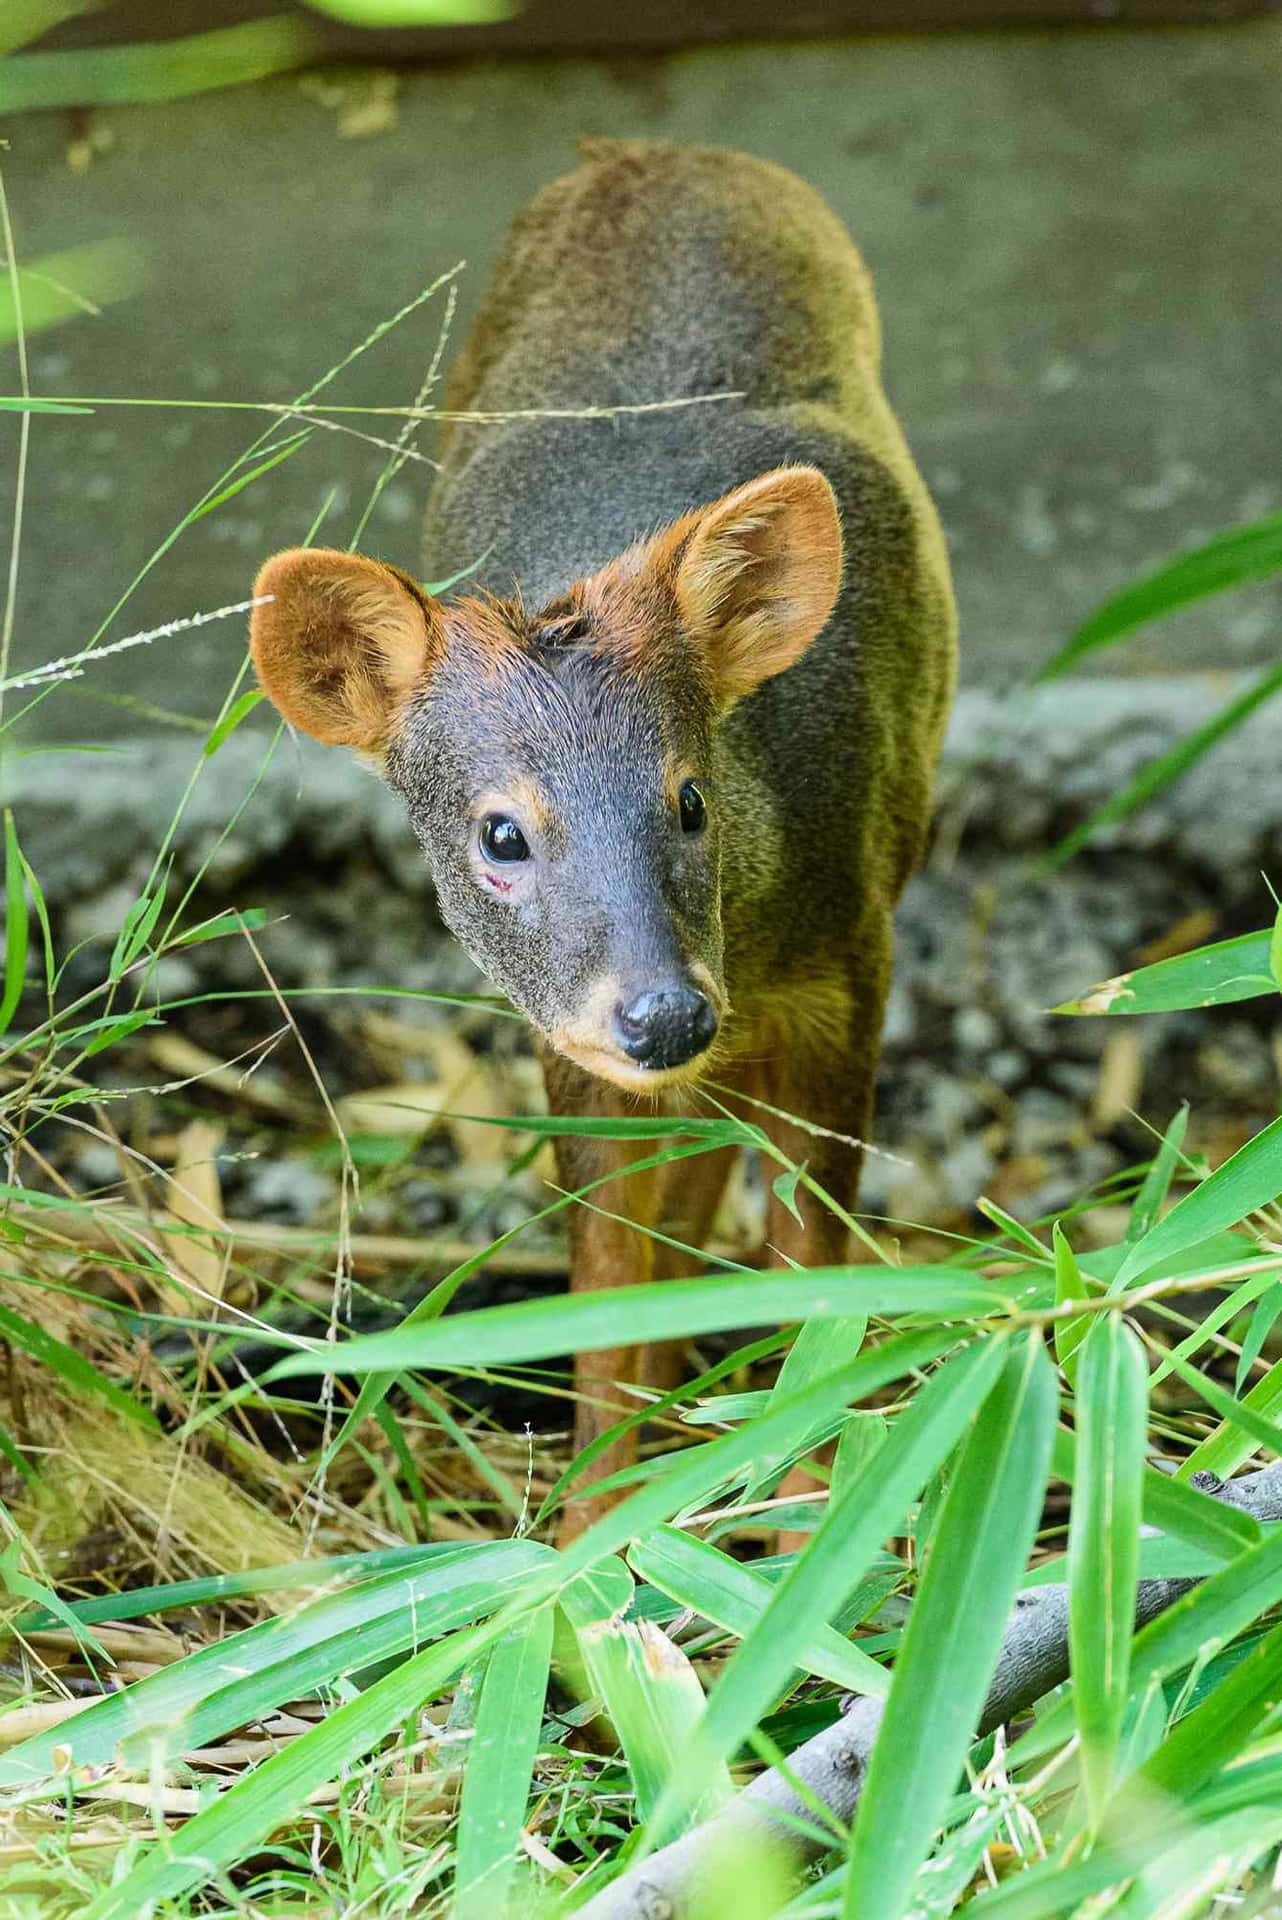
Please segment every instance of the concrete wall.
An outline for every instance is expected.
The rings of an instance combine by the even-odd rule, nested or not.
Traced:
[[[787,163],[816,183],[848,222],[875,272],[885,315],[888,385],[947,523],[961,599],[966,680],[998,687],[1020,680],[1117,584],[1212,530],[1282,505],[1277,441],[1282,369],[1277,290],[1282,167],[1282,26],[1276,20],[1217,30],[987,35],[775,44],[623,59],[519,59],[380,74],[291,78],[166,106],[109,110],[94,122],[108,144],[83,172],[68,169],[68,142],[85,128],[53,113],[1,123],[6,181],[23,259],[111,236],[128,236],[145,259],[145,291],[36,337],[30,350],[35,391],[225,401],[292,398],[441,270],[466,257],[455,334],[465,326],[508,218],[543,180],[566,166],[577,133],[630,133],[738,145]],[[79,648],[176,520],[262,423],[230,413],[102,409],[88,418],[34,419],[15,658],[33,663]],[[114,623],[112,636],[244,597],[258,559],[301,536],[332,491],[324,538],[344,543],[383,458],[351,437],[330,432],[184,536]],[[59,692],[27,722],[27,734],[85,741],[150,725],[145,707],[209,716],[242,655],[243,623],[232,621],[103,663],[82,692]],[[1267,586],[1188,612],[1126,658],[1125,668],[1241,667],[1276,652],[1278,592]],[[405,404],[412,396],[437,337],[438,301],[389,336],[332,390],[349,403]],[[374,549],[413,567],[425,468],[407,467],[384,496],[368,539]],[[4,488],[13,488],[17,422],[2,423]],[[18,386],[11,354],[1,388]]]

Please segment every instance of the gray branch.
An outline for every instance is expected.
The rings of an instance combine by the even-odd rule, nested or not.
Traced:
[[[766,1840],[797,1878],[809,1863],[830,1850],[817,1830],[816,1800],[844,1827],[853,1819],[884,1709],[883,1701],[860,1697],[830,1726],[789,1755],[787,1777],[777,1768],[761,1774],[715,1817],[629,1869],[576,1912],[576,1920],[698,1920],[720,1862]],[[1030,1589],[1021,1595],[1009,1621],[978,1732],[988,1732],[1019,1714],[1068,1676],[1068,1589],[1061,1583]],[[1229,1483],[1205,1474],[1195,1476],[1195,1486],[1263,1521],[1282,1519],[1282,1461]],[[1137,1593],[1137,1627],[1164,1610],[1196,1583],[1187,1578],[1141,1581]],[[805,1787],[807,1798],[798,1793],[791,1780]]]

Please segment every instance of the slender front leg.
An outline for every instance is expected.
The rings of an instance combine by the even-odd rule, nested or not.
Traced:
[[[644,1230],[653,1224],[657,1186],[654,1170],[631,1174],[632,1165],[654,1152],[656,1143],[611,1140],[597,1136],[561,1136],[555,1144],[561,1185],[574,1192],[598,1182],[584,1204],[571,1209],[571,1293],[626,1286],[650,1279],[653,1272],[653,1242]],[[574,1372],[576,1399],[574,1442],[580,1452],[636,1406],[618,1393],[616,1383],[641,1384],[645,1372],[641,1346],[631,1342],[576,1354]],[[551,1112],[605,1119],[635,1117],[635,1102],[559,1057],[548,1054],[543,1064]],[[608,1498],[590,1496],[572,1502],[564,1513],[559,1530],[562,1545],[576,1537],[612,1503]],[[635,1463],[638,1454],[636,1429],[610,1444],[593,1465],[591,1479],[602,1479]]]

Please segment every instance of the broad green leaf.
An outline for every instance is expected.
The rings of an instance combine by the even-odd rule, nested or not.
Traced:
[[[112,1661],[99,1641],[85,1623],[77,1618],[67,1603],[49,1588],[24,1571],[22,1564],[24,1541],[16,1532],[0,1552],[0,1591],[35,1603],[61,1626],[71,1630],[82,1656],[102,1662],[100,1679],[107,1681]]]
[[[856,1477],[864,1472],[872,1458],[884,1444],[889,1434],[889,1426],[884,1415],[874,1412],[848,1414],[843,1424],[834,1457],[831,1479],[831,1499],[841,1499]]]
[[[993,1282],[959,1270],[930,1266],[911,1268],[826,1268],[681,1280],[530,1301],[476,1311],[292,1354],[271,1370],[268,1382],[326,1371],[348,1374],[519,1363],[614,1346],[690,1337],[754,1323],[786,1323],[799,1317],[849,1320],[867,1312],[891,1316],[920,1313],[961,1318],[1007,1311],[1020,1290],[1019,1281]]]
[[[1282,1601],[1282,1527],[1276,1527],[1188,1591],[1146,1625],[1132,1642],[1129,1689],[1133,1700],[1202,1658],[1208,1649],[1231,1642]],[[1052,1751],[1072,1734],[1075,1706],[1071,1694],[1060,1698],[1011,1749],[1012,1764],[1019,1765]]]
[[[454,1543],[434,1542],[339,1555],[172,1582],[66,1603],[77,1619],[90,1623],[115,1622],[177,1610],[185,1610],[272,1591],[306,1592],[329,1586],[331,1582],[355,1581],[403,1567],[426,1565],[429,1561],[458,1554]],[[39,1613],[13,1622],[16,1631],[26,1632],[56,1623]]]
[[[1141,1343],[1118,1315],[1109,1314],[1095,1324],[1083,1345],[1076,1397],[1077,1474],[1069,1528],[1068,1557],[1071,1661],[1084,1786],[1093,1827],[1098,1828],[1108,1801],[1128,1695],[1129,1660],[1134,1624],[1148,1399],[1147,1369]]]
[[[90,414],[95,410],[88,406],[50,399],[22,396],[0,396],[0,412],[7,412],[51,414]],[[107,751],[103,747],[85,745],[79,751]]]
[[[1080,627],[1040,673],[1039,680],[1050,680],[1078,664],[1083,658],[1129,632],[1197,600],[1282,571],[1282,516],[1281,512],[1229,530],[1132,583],[1110,598]]]
[[[307,0],[313,9],[348,24],[368,28],[404,28],[455,25],[488,25],[511,18],[520,10],[521,0]]]
[[[1248,1512],[1217,1499],[1165,1473],[1146,1466],[1143,1477],[1143,1516],[1145,1524],[1163,1531],[1222,1562],[1258,1543],[1262,1536],[1260,1524]],[[1075,1437],[1061,1429],[1054,1435],[1053,1474],[1071,1485],[1077,1480]]]
[[[68,1769],[94,1769],[110,1763],[123,1745],[127,1754],[136,1750],[147,1764],[202,1744],[302,1694],[411,1648],[427,1636],[447,1632],[495,1610],[556,1558],[551,1549],[525,1540],[462,1548],[414,1567],[361,1581],[309,1604],[292,1617],[273,1619],[227,1637],[95,1704],[69,1722],[27,1740],[0,1757],[0,1785],[30,1785],[47,1776],[52,1791],[65,1792]],[[68,1767],[61,1767],[57,1750],[67,1749]]]
[[[1087,1859],[1065,1858],[1063,1848],[980,1896],[974,1907],[975,1915],[996,1920],[1050,1920],[1093,1913],[1096,1905],[1089,1897],[1129,1881],[1153,1858],[1169,1856],[1178,1863],[1181,1887],[1191,1891],[1191,1882],[1200,1865],[1238,1853],[1258,1839],[1262,1852],[1282,1833],[1282,1814],[1266,1802],[1190,1830],[1142,1817],[1123,1832],[1115,1833]],[[1160,1909],[1149,1909],[1144,1920],[1184,1920],[1185,1914],[1206,1912],[1204,1905],[1172,1907],[1164,1901]],[[1111,1916],[1119,1910],[1111,1900],[1106,1907]],[[1131,1909],[1126,1920],[1139,1920]]]
[[[844,1319],[807,1319],[800,1328],[779,1369],[768,1404],[781,1400],[858,1353],[867,1329],[866,1314]],[[760,1496],[768,1482],[753,1480],[748,1484],[744,1497],[750,1500]],[[817,1432],[799,1442],[798,1453],[806,1451],[823,1437]]]
[[[1269,968],[1271,977],[1278,991],[1282,993],[1282,903],[1279,904],[1270,938],[1269,953]]]
[[[1282,1310],[1282,1282],[1276,1282],[1258,1299],[1243,1341],[1235,1376],[1235,1394],[1240,1396],[1253,1366]]]
[[[487,1659],[465,1769],[456,1841],[454,1920],[491,1920],[504,1913],[518,1862],[518,1840],[525,1816],[543,1717],[552,1645],[553,1611],[548,1606],[532,1611],[494,1644]]]
[[[593,1690],[600,1694],[623,1747],[631,1786],[641,1818],[649,1821],[685,1756],[704,1707],[704,1692],[686,1654],[652,1620],[626,1621],[616,1615],[576,1629]],[[664,1830],[665,1840],[716,1812],[733,1794],[728,1768],[721,1762],[702,1769],[697,1795]]]
[[[746,1466],[764,1471],[787,1453],[794,1440],[821,1413],[851,1406],[915,1370],[925,1367],[956,1343],[956,1331],[929,1327],[888,1339],[757,1419],[706,1444],[687,1449],[665,1461],[661,1475],[638,1489],[595,1523],[557,1556],[560,1584],[698,1502],[705,1505],[715,1489],[735,1484]]]
[[[7,0],[3,21],[0,25],[0,55],[8,54],[16,48],[38,39],[63,21],[92,10],[102,0]]]
[[[18,273],[22,331],[28,338],[66,321],[85,315],[96,315],[103,307],[136,295],[147,285],[145,257],[135,243],[127,238],[109,237],[68,248],[24,263]],[[10,277],[6,271],[0,278],[0,346],[17,338],[18,313]],[[24,63],[22,57],[0,61],[0,113],[12,68]],[[67,411],[65,407],[55,405],[43,411]],[[36,411],[29,402],[25,410]]]
[[[804,1552],[775,1589],[767,1606],[731,1658],[710,1695],[704,1721],[691,1747],[683,1775],[660,1814],[660,1825],[683,1807],[706,1765],[733,1755],[790,1680],[798,1647],[826,1624],[868,1568],[884,1541],[898,1528],[921,1485],[956,1444],[1000,1373],[1006,1343],[999,1338],[974,1344],[956,1356],[917,1392],[882,1448],[866,1462],[865,1470],[828,1509]]]
[[[1261,1295],[1277,1285],[1275,1278],[1276,1269],[1266,1270],[1247,1279],[1218,1301],[1194,1329],[1161,1359],[1152,1376],[1152,1384],[1159,1384],[1182,1362],[1188,1362],[1226,1324],[1236,1319],[1240,1313]]]
[[[638,1576],[680,1604],[742,1639],[753,1630],[777,1589],[774,1582],[714,1547],[667,1525],[632,1545],[628,1558]],[[805,1638],[792,1641],[793,1665],[854,1693],[885,1695],[890,1677],[884,1668],[826,1623]]]
[[[0,992],[0,1036],[7,1031],[17,1010],[24,987],[28,948],[28,912],[24,868],[11,807],[6,807],[4,813],[5,859],[5,901],[6,907],[3,988]]]
[[[1245,1000],[1274,990],[1269,968],[1271,935],[1268,931],[1249,934],[1190,951],[1104,981],[1081,996],[1050,1010],[1067,1015],[1133,1014],[1197,1009]]]
[[[159,1901],[205,1885],[222,1868],[249,1854],[269,1833],[304,1806],[308,1795],[362,1758],[419,1709],[500,1636],[497,1621],[457,1633],[413,1656],[251,1771],[243,1772],[235,1784],[183,1826],[178,1848],[167,1839],[152,1846],[133,1869],[84,1908],[80,1920],[135,1920]]]
[[[1004,1630],[1040,1516],[1056,1415],[1056,1385],[1039,1338],[1029,1333],[1009,1345],[1003,1367],[961,1451],[900,1648],[880,1734],[872,1753],[853,1833],[843,1912],[850,1920],[897,1920],[963,1766],[993,1673]]]
[[[1053,1227],[1053,1243],[1056,1283],[1056,1306],[1075,1300],[1085,1300],[1090,1297],[1072,1249],[1060,1224],[1057,1220]],[[1091,1316],[1076,1316],[1055,1323],[1053,1333],[1056,1358],[1070,1387],[1076,1386],[1078,1366],[1078,1352],[1091,1324]]]
[[[8,58],[0,67],[0,111],[7,114],[62,107],[106,106],[170,100],[217,88],[241,84],[305,64],[322,50],[323,41],[316,23],[280,14],[208,31],[167,40],[27,53]]]
[[[1116,1291],[1152,1274],[1175,1255],[1199,1241],[1241,1222],[1249,1213],[1273,1200],[1282,1190],[1282,1117],[1265,1127],[1172,1208],[1170,1212],[1131,1246],[1116,1277]]]
[[[1234,1762],[1262,1719],[1276,1709],[1282,1673],[1282,1629],[1280,1625],[1264,1636],[1197,1707],[1178,1722],[1121,1796],[1123,1806],[1139,1807],[1165,1798],[1187,1800],[1222,1767]]]
[[[1237,1401],[1201,1374],[1179,1362],[1174,1368],[1221,1416],[1221,1425],[1188,1456],[1179,1469],[1180,1478],[1187,1479],[1197,1472],[1210,1471],[1227,1478],[1261,1446],[1273,1452],[1282,1451],[1282,1430],[1275,1416],[1282,1415],[1282,1361],[1276,1362],[1243,1399]]]

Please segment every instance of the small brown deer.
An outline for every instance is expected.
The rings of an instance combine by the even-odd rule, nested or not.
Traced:
[[[879,320],[865,267],[841,224],[812,190],[782,168],[733,152],[638,142],[587,141],[578,170],[546,187],[517,219],[446,397],[447,409],[503,417],[449,428],[427,518],[430,577],[448,578],[486,556],[466,590],[436,599],[394,566],[345,553],[302,549],[273,557],[259,573],[250,644],[262,685],[289,723],[375,758],[405,803],[451,929],[536,1029],[553,1113],[618,1117],[690,1100],[701,1078],[750,1096],[782,1148],[848,1210],[870,1121],[897,897],[924,849],[934,770],[954,679],[955,621],[947,559],[936,514],[881,388]],[[559,1178],[572,1190],[605,1179],[573,1222],[572,1289],[604,1288],[689,1270],[691,1261],[644,1230],[703,1245],[730,1167],[724,1148],[628,1179],[629,1165],[654,1147],[589,1137],[559,1142]],[[577,1356],[577,1442],[583,1447],[621,1417],[617,1384],[675,1386],[680,1355],[622,1347]],[[772,1200],[766,1238],[777,1255],[812,1266],[842,1260],[846,1234],[833,1213],[802,1199],[802,1222]],[[717,402],[573,419],[566,410],[710,396]],[[634,1459],[635,1429],[601,1456],[598,1474]],[[592,1515],[592,1500],[570,1508],[569,1533]],[[767,1110],[799,1116],[825,1131],[805,1133]]]

